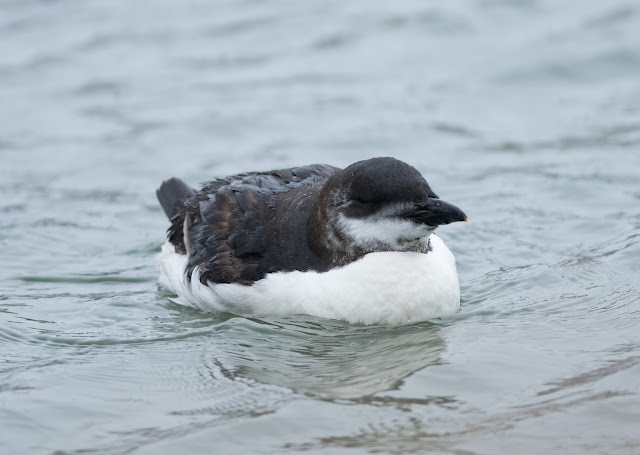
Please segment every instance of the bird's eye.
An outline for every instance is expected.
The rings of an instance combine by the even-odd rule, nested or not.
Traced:
[[[363,201],[354,199],[348,202],[345,206],[345,214],[350,217],[362,217],[369,216],[376,212],[380,209],[380,204],[375,203],[367,201]]]
[[[354,199],[352,199],[343,204],[345,205],[342,206],[349,210],[362,210],[362,209],[365,205],[365,203],[361,201]]]

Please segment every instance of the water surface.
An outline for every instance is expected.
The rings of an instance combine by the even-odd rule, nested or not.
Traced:
[[[640,66],[640,5],[631,1],[483,1],[259,2],[246,0],[166,2],[4,0],[0,22],[0,449],[4,453],[82,454],[283,453],[634,454],[640,452]],[[168,224],[153,195],[161,180],[175,174],[194,185],[220,175],[322,162],[344,167],[357,160],[381,155],[398,157],[417,167],[441,197],[460,206],[472,220],[437,231],[457,257],[462,293],[462,310],[452,317],[406,326],[366,327],[302,316],[269,320],[206,314],[176,305],[158,286],[154,261]]]

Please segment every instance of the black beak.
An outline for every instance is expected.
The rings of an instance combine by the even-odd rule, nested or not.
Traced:
[[[417,206],[416,209],[406,214],[406,217],[420,223],[423,223],[430,226],[436,226],[443,225],[458,221],[468,221],[467,217],[461,209],[454,205],[439,199],[430,198],[426,205]]]

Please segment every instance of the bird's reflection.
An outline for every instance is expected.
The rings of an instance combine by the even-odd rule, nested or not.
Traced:
[[[410,326],[362,327],[334,321],[321,321],[290,318],[276,321],[253,321],[250,330],[235,330],[224,334],[230,337],[224,345],[218,345],[216,351],[207,354],[215,357],[215,363],[227,378],[235,380],[249,379],[259,383],[289,388],[296,392],[324,399],[357,399],[377,393],[398,388],[404,379],[413,373],[438,362],[445,347],[440,326],[430,323],[415,324]]]

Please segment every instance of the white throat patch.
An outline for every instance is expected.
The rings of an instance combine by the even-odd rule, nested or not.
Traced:
[[[340,214],[339,222],[340,228],[358,245],[364,247],[371,245],[380,244],[388,246],[393,251],[401,251],[422,248],[426,249],[428,245],[429,239],[435,228],[422,224],[418,224],[408,220],[396,219],[386,217],[382,217],[377,219],[367,219],[349,218]]]

